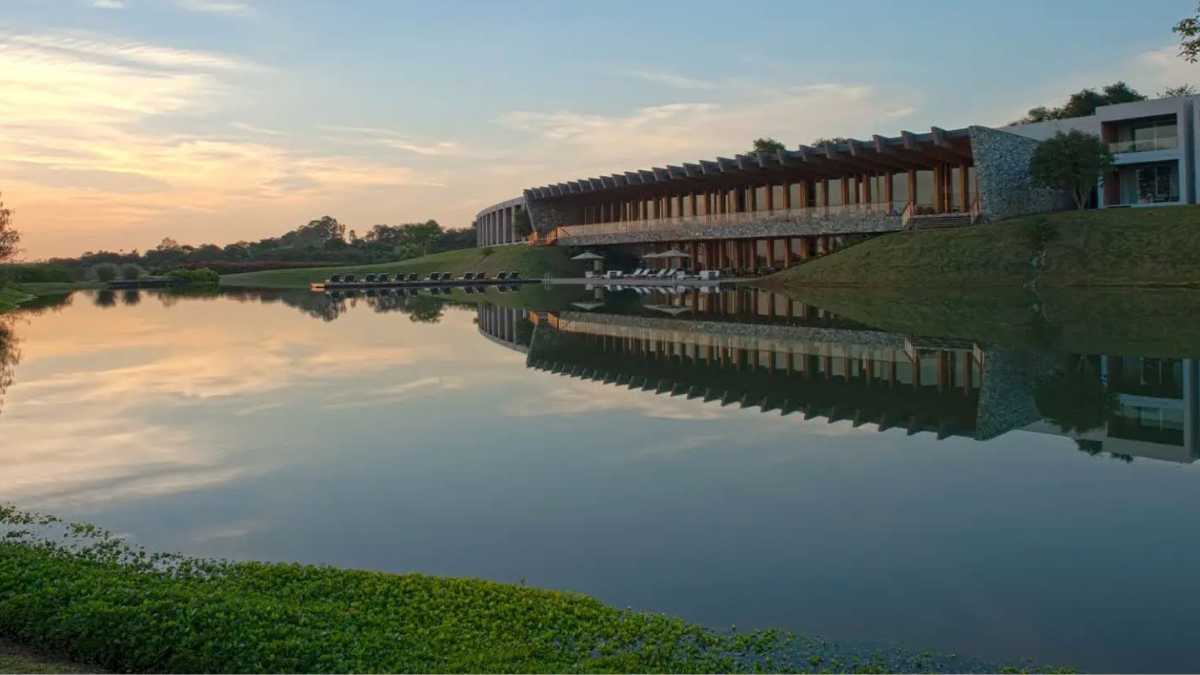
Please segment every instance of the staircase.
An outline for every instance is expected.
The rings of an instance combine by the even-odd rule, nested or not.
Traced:
[[[929,229],[953,227],[970,225],[974,222],[972,215],[967,213],[952,213],[948,214],[936,214],[914,215],[909,218],[908,225],[908,229]]]

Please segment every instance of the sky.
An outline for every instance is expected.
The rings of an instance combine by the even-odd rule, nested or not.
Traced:
[[[152,247],[167,236],[188,244],[236,242],[276,235],[328,214],[362,233],[374,225],[436,220],[446,227],[468,227],[477,211],[532,186],[742,152],[759,136],[772,136],[792,146],[825,136],[896,135],[899,131],[1010,123],[1034,105],[1061,103],[1070,92],[1123,79],[1147,95],[1184,83],[1200,84],[1200,66],[1179,60],[1171,25],[1196,9],[1192,0],[1045,2],[968,3],[932,0],[831,2],[521,2],[405,2],[393,0],[0,0],[0,193],[22,233],[25,259]]]

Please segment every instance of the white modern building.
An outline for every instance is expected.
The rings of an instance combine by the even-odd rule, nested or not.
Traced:
[[[1185,96],[1103,106],[1090,116],[1003,127],[1005,131],[1042,141],[1060,132],[1076,130],[1095,135],[1107,142],[1115,157],[1114,171],[1099,183],[1097,195],[1097,207],[1166,205],[1196,203],[1200,190],[1200,177],[1195,174],[1195,159],[1197,154],[1195,130],[1200,126],[1200,96]]]

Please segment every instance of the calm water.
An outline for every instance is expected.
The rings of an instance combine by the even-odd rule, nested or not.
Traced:
[[[889,304],[848,316],[798,300],[749,291],[700,296],[573,290],[552,292],[539,287],[519,293],[337,299],[303,292],[181,297],[148,293],[85,293],[7,318],[3,332],[0,499],[102,524],[149,547],[222,557],[296,561],[485,578],[589,593],[613,605],[665,612],[717,627],[784,627],[843,640],[896,643],[1006,661],[1023,659],[1109,670],[1200,670],[1200,476],[1195,414],[1200,394],[1183,319],[1083,326],[1037,303],[1028,325],[1007,319],[1008,304],[970,315],[983,318],[936,330],[936,319]]]

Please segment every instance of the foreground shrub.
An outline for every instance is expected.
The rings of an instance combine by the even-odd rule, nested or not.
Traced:
[[[585,596],[468,579],[438,578],[414,574],[401,575],[286,564],[236,563],[145,553],[98,529],[0,506],[0,636],[114,671],[139,672],[495,672],[612,671],[849,670],[854,671],[964,669],[962,660],[949,665],[934,656],[862,651],[833,656],[831,643],[769,631],[744,635],[715,632],[669,617],[616,610]]]

